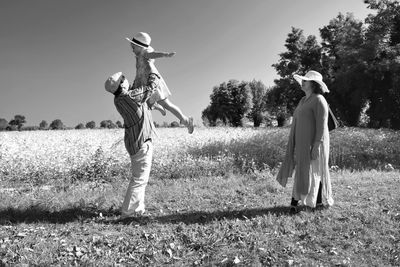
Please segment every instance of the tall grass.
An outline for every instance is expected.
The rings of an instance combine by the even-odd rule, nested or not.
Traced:
[[[84,130],[17,132],[0,132],[0,181],[28,182],[32,184],[63,183],[81,180],[98,181],[109,181],[115,178],[129,176],[129,157],[122,142],[123,130],[115,129],[111,130]],[[284,157],[289,128],[198,128],[193,135],[187,135],[183,129],[158,129],[158,136],[155,140],[155,151],[152,172],[152,176],[161,179],[174,179],[183,177],[216,176],[232,173],[243,173],[265,171],[274,172]],[[330,162],[335,168],[355,170],[372,169],[381,169],[390,164],[395,168],[400,168],[400,133],[395,131],[351,128],[341,128],[331,133],[331,145]]]

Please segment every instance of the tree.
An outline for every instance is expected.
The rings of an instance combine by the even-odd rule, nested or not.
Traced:
[[[254,127],[259,127],[265,117],[266,105],[265,100],[266,102],[266,95],[268,90],[267,88],[261,81],[257,81],[253,80],[249,84],[250,89],[252,93],[252,100],[253,106],[250,112],[247,116],[252,122],[253,120]]]
[[[357,126],[361,116],[361,112],[368,99],[371,81],[367,71],[368,67],[367,61],[368,53],[365,48],[364,35],[365,28],[362,22],[355,19],[352,14],[344,15],[340,13],[337,17],[329,22],[329,25],[323,27],[320,31],[322,41],[323,55],[322,59],[324,79],[327,84],[330,91],[327,97],[331,107],[340,120],[350,126]]]
[[[23,125],[24,124],[26,123],[25,116],[21,115],[16,115],[15,114],[14,119],[12,119],[9,123],[9,125],[13,126],[17,126],[16,127],[19,131]]]
[[[111,129],[112,128],[116,128],[117,126],[110,120],[104,120],[100,122],[100,127],[103,128],[107,128]]]
[[[75,129],[84,129],[85,127],[83,123],[79,123],[76,127],[75,125]]]
[[[288,51],[281,53],[280,58],[278,63],[272,65],[276,70],[278,74],[281,78],[274,80],[275,86],[268,92],[266,97],[267,101],[267,108],[272,114],[285,116],[287,117],[292,114],[299,101],[304,94],[297,83],[293,78],[294,73],[304,74],[311,69],[321,72],[322,71],[321,60],[321,46],[318,44],[315,36],[311,35],[306,38],[303,34],[303,30],[292,27],[292,31],[288,35],[285,46]]]
[[[2,131],[6,130],[8,125],[8,121],[6,119],[2,118],[0,118],[0,131]]]
[[[124,128],[123,123],[122,125],[121,121],[116,121],[116,126],[119,128]]]
[[[42,129],[47,129],[48,127],[48,123],[44,120],[42,120],[39,125],[39,129],[44,130]]]
[[[210,126],[215,126],[218,119],[220,119],[225,125],[228,123],[234,127],[243,126],[243,120],[248,114],[250,112],[253,105],[252,100],[252,96],[250,87],[247,82],[240,82],[236,80],[230,80],[226,83],[221,83],[220,85],[213,88],[213,92],[210,97],[211,103],[202,113],[203,120],[208,122]]]
[[[178,121],[174,121],[170,123],[170,127],[173,128],[175,128],[180,127],[180,123],[176,122]]]
[[[60,119],[57,119],[53,120],[50,124],[49,128],[52,130],[60,130],[65,128],[65,127],[61,120]]]
[[[400,129],[400,79],[399,75],[400,71],[400,3],[397,1],[383,0],[372,0],[367,1],[368,7],[376,11],[376,15],[369,15],[365,22],[369,25],[366,35],[365,46],[368,52],[369,57],[367,58],[368,72],[371,79],[370,98],[370,108],[366,111],[370,118],[370,127],[388,127],[396,129]]]
[[[86,123],[86,128],[91,129],[97,128],[96,127],[96,125],[94,121],[91,121]]]

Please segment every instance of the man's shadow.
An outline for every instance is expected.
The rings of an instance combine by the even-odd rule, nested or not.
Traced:
[[[237,219],[241,220],[245,220],[269,214],[277,216],[286,215],[291,215],[289,207],[280,206],[265,208],[253,208],[230,210],[202,211],[193,211],[153,216],[129,219],[121,221],[116,219],[108,219],[111,218],[118,218],[118,211],[109,209],[92,209],[77,207],[70,208],[57,211],[51,211],[37,207],[31,207],[23,210],[12,208],[4,209],[0,210],[0,225],[8,225],[22,223],[35,223],[39,222],[46,223],[63,224],[78,221],[83,222],[92,221],[96,223],[117,224],[130,224],[134,222],[141,224],[145,224],[152,222],[167,224],[173,223],[196,224],[206,224],[212,222],[226,219],[231,220]]]

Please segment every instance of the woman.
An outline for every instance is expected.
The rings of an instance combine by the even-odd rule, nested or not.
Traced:
[[[286,186],[287,180],[295,171],[291,205],[291,211],[296,213],[298,204],[301,204],[311,208],[323,207],[323,200],[330,206],[333,205],[333,201],[332,194],[328,163],[329,159],[329,132],[327,123],[328,119],[328,105],[322,94],[330,92],[322,79],[322,75],[315,71],[309,71],[304,77],[296,74],[292,77],[300,84],[305,95],[300,101],[294,112],[285,158],[277,177],[277,181],[283,186]]]

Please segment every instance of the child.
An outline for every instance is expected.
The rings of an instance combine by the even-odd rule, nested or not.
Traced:
[[[179,107],[173,104],[168,98],[171,94],[164,80],[159,73],[154,63],[156,58],[171,57],[176,54],[174,52],[170,53],[154,51],[154,49],[150,46],[151,38],[147,33],[139,32],[132,39],[126,38],[131,44],[131,47],[136,57],[136,76],[132,87],[135,88],[141,86],[146,85],[148,77],[150,73],[155,73],[161,76],[159,86],[155,93],[149,98],[148,102],[149,106],[160,111],[165,116],[165,109],[169,111],[177,117],[183,125],[187,126],[189,134],[193,133],[194,128],[193,119],[192,117],[188,117],[183,114]]]

